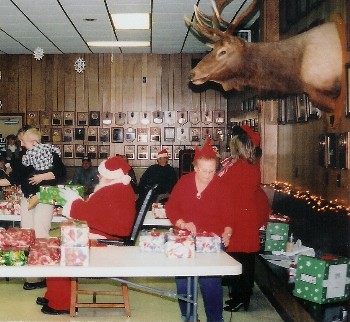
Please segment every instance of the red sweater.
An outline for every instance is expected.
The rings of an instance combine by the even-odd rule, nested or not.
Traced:
[[[238,161],[229,167],[227,171],[220,179],[227,190],[229,194],[228,202],[231,209],[231,219],[230,221],[233,232],[230,243],[227,249],[228,252],[255,252],[259,250],[259,228],[268,220],[269,209],[268,200],[260,185],[261,176],[259,167],[248,163],[246,159]]]
[[[135,196],[131,185],[125,185],[121,183],[106,186],[100,189],[91,195],[87,201],[79,199],[73,202],[71,208],[70,213],[71,217],[82,220],[86,220],[91,232],[94,233],[103,235],[109,238],[113,238],[113,235],[128,236],[131,232],[135,217]]]
[[[190,173],[182,176],[177,183],[174,188],[165,207],[167,215],[171,222],[175,225],[178,219],[182,219],[186,222],[193,222],[196,226],[198,232],[206,231],[215,233],[221,237],[225,227],[228,226],[229,212],[226,206],[225,194],[223,192],[219,184],[219,179],[216,175],[201,195],[201,199],[197,199],[197,191],[195,181],[195,172]]]

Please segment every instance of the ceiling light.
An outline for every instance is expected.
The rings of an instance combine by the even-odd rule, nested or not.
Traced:
[[[148,13],[122,13],[118,14],[111,14],[112,18],[115,29],[149,29],[150,27],[150,18]]]
[[[148,47],[150,46],[150,42],[148,41],[91,41],[93,42],[88,42],[88,45],[92,47]]]

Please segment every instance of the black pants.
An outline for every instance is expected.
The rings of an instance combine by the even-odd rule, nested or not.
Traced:
[[[242,264],[242,275],[228,276],[224,277],[224,281],[223,284],[228,286],[231,299],[232,298],[241,298],[242,300],[249,299],[251,295],[254,284],[254,277],[255,259],[255,255],[258,254],[254,252],[252,253],[234,252],[232,253],[228,253],[229,255]]]

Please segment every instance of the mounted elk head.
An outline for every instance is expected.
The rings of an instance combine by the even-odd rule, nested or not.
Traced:
[[[307,93],[312,102],[324,111],[333,113],[336,109],[337,101],[341,95],[345,71],[345,28],[342,20],[323,24],[303,33],[281,41],[271,42],[249,43],[240,38],[232,35],[240,23],[256,9],[257,0],[254,0],[250,6],[230,23],[224,21],[221,17],[222,10],[233,0],[216,0],[214,7],[214,16],[204,15],[195,5],[195,17],[194,22],[186,21],[200,37],[211,43],[212,51],[203,58],[191,72],[189,77],[192,83],[198,85],[210,81],[220,83],[225,91],[233,89],[241,91],[248,87],[254,89],[264,96],[303,93]],[[226,27],[225,32],[219,28]]]

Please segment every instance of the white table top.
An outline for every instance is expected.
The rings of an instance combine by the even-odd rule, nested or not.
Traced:
[[[124,246],[122,247],[112,246],[106,247],[94,247],[90,249],[90,266],[0,266],[0,277],[102,277],[160,277],[183,276],[202,276],[235,275],[241,274],[242,269],[241,264],[224,252],[216,253],[196,253],[194,258],[186,259],[170,259],[163,253],[143,253],[138,246]]]

